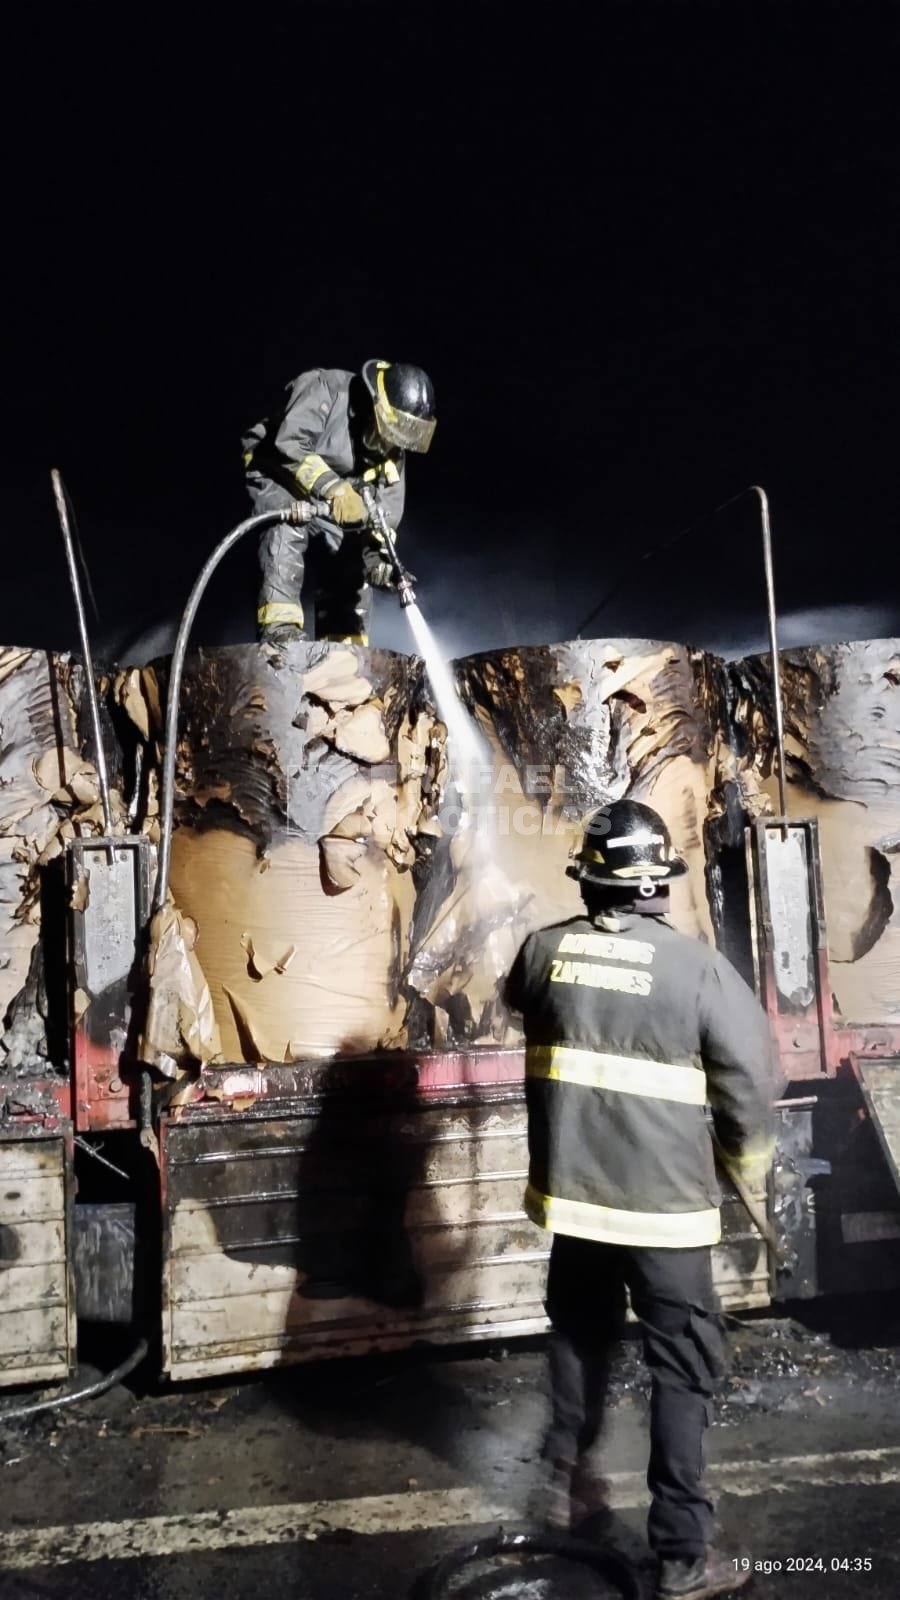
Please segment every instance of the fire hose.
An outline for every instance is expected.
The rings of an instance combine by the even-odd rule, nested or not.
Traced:
[[[328,520],[330,507],[326,501],[295,501],[287,507],[254,515],[234,527],[212,551],[196,580],[183,612],[171,660],[166,710],[164,755],[160,797],[160,841],[153,911],[163,908],[167,898],[171,860],[177,732],[181,685],[189,636],[201,601],[212,576],[223,558],[244,535],[279,522],[297,525],[316,519]],[[407,608],[416,602],[411,576],[399,560],[393,534],[377,496],[369,485],[360,491],[368,513],[370,529],[384,546],[393,570],[401,607]]]
[[[588,1566],[626,1600],[640,1600],[642,1591],[637,1571],[624,1555],[608,1546],[592,1543],[583,1538],[545,1532],[508,1533],[502,1529],[497,1534],[461,1547],[441,1560],[419,1585],[421,1600],[443,1600],[464,1568],[479,1562],[511,1557],[521,1559],[534,1556],[554,1556]],[[715,1144],[716,1162],[735,1190],[745,1210],[779,1265],[788,1265],[788,1256],[769,1219],[724,1151]]]
[[[421,1600],[440,1600],[451,1588],[461,1569],[474,1563],[510,1557],[552,1556],[588,1566],[625,1600],[641,1600],[641,1584],[636,1569],[621,1552],[583,1538],[545,1532],[509,1533],[501,1529],[497,1534],[461,1547],[444,1558],[423,1580],[419,1589]]]
[[[182,615],[171,660],[166,708],[165,743],[160,796],[160,836],[157,875],[153,904],[154,912],[166,904],[171,858],[177,733],[181,685],[189,636],[201,601],[212,576],[223,558],[244,535],[279,522],[297,525],[328,514],[328,503],[312,501],[294,501],[290,506],[256,514],[236,525],[212,551],[195,582]]]
[[[149,1340],[143,1337],[128,1356],[114,1369],[92,1382],[49,1398],[0,1410],[0,1426],[12,1421],[19,1421],[44,1412],[52,1411],[83,1400],[98,1397],[107,1392],[137,1368],[148,1354]]]
[[[153,910],[161,909],[167,899],[171,854],[177,729],[181,684],[188,640],[198,609],[212,575],[225,555],[247,533],[281,521],[300,524],[319,516],[327,519],[329,508],[326,502],[296,501],[289,507],[252,516],[238,524],[215,548],[204,565],[192,589],[181,620],[172,658],[166,710],[165,748],[162,779],[160,847]],[[112,820],[93,665],[76,565],[65,490],[59,473],[55,469],[51,476],[65,546],[86,667],[106,832],[112,834]],[[126,1359],[110,1372],[91,1383],[44,1400],[0,1410],[0,1423],[18,1420],[101,1395],[131,1373],[148,1356],[149,1340],[142,1337]],[[401,606],[408,607],[415,599],[410,576],[399,560],[391,531],[378,500],[368,488],[363,494],[372,527],[386,547],[395,574]]]

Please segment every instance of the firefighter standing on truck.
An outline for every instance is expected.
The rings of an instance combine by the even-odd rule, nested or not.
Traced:
[[[242,441],[246,482],[255,513],[286,507],[297,498],[328,502],[328,513],[304,525],[277,524],[264,532],[260,541],[261,584],[257,615],[259,639],[282,644],[307,637],[301,597],[309,538],[315,536],[316,635],[320,638],[367,644],[372,601],[371,586],[389,588],[395,580],[379,534],[368,525],[368,513],[360,492],[367,484],[378,492],[389,525],[396,530],[404,511],[406,451],[427,452],[435,429],[434,391],[429,377],[417,366],[371,360],[358,375],[342,369],[315,369],[301,374],[288,387],[286,402],[248,431]]]
[[[518,955],[507,983],[507,1000],[524,1017],[530,1165],[525,1207],[532,1221],[553,1233],[547,1296],[550,1323],[551,1420],[542,1452],[543,1474],[536,1511],[550,1526],[569,1527],[607,1509],[607,1486],[595,1472],[590,1452],[600,1435],[611,1353],[624,1331],[627,1289],[643,1330],[644,1352],[652,1377],[649,1542],[659,1562],[657,1600],[701,1600],[738,1588],[747,1578],[709,1546],[714,1512],[703,1485],[703,1449],[715,1381],[722,1369],[723,1331],[712,1277],[710,1248],[721,1236],[713,1135],[726,1161],[752,1177],[767,1170],[772,1158],[772,1054],[767,1020],[750,989],[722,955],[666,923],[670,880],[684,873],[663,820],[648,807],[626,799],[590,815],[570,874],[580,880],[585,914],[530,935]]]

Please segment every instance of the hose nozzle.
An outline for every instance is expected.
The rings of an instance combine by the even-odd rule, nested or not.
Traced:
[[[302,525],[316,517],[328,518],[331,514],[328,502],[311,500],[294,500],[281,511],[281,520],[292,525]]]
[[[387,553],[390,564],[393,569],[401,608],[407,609],[416,603],[416,596],[410,575],[403,566],[397,554],[393,531],[389,525],[378,497],[370,485],[364,485],[360,491],[368,512],[370,525],[376,532]]]

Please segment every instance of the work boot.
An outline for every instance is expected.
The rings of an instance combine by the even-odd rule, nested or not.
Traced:
[[[303,628],[295,624],[283,623],[259,626],[258,637],[260,643],[282,646],[305,640],[307,636]]]
[[[542,1461],[538,1481],[529,1499],[527,1515],[529,1522],[540,1528],[558,1532],[569,1532],[572,1510],[571,1493],[574,1468],[571,1463],[564,1461],[548,1461]]]
[[[578,1462],[571,1477],[570,1500],[570,1526],[572,1530],[584,1528],[588,1522],[594,1531],[613,1518],[610,1503],[610,1484],[583,1462]]]
[[[660,1559],[656,1596],[656,1600],[707,1600],[711,1597],[730,1594],[744,1586],[751,1576],[750,1572],[736,1569],[733,1561],[710,1548],[704,1556],[694,1559],[666,1558]]]
[[[567,1461],[547,1461],[542,1463],[541,1476],[529,1502],[529,1520],[539,1526],[556,1531],[568,1532],[589,1522],[610,1517],[609,1484],[581,1462],[574,1466]]]

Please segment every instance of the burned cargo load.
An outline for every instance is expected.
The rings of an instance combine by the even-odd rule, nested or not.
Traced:
[[[359,649],[204,652],[188,664],[180,746],[172,884],[178,906],[198,922],[197,950],[219,1010],[226,1061],[201,1070],[203,1097],[163,1118],[161,1149],[167,1204],[166,1361],[171,1373],[185,1376],[406,1341],[534,1332],[542,1327],[547,1241],[526,1223],[521,1207],[527,1158],[521,1035],[499,1000],[500,983],[528,929],[578,900],[564,867],[586,809],[633,790],[665,807],[693,870],[680,891],[678,918],[692,931],[710,927],[705,902],[703,840],[719,743],[715,664],[670,643],[611,641],[509,652],[456,664],[457,675],[480,732],[485,766],[465,773],[455,802],[452,747],[445,770],[442,728],[421,701],[420,665]],[[360,924],[380,978],[374,1006],[363,1012],[358,944],[339,1000],[313,993],[306,1018],[288,1007],[264,1029],[242,1026],[265,983],[286,995],[294,945],[320,986],[322,953],[359,938]],[[767,1252],[732,1197],[725,1209],[726,1243],[717,1255],[717,1279],[728,1304],[767,1303]],[[372,786],[393,780],[407,823],[397,840],[395,796]],[[294,918],[272,929],[270,895]],[[247,882],[239,916],[223,894]],[[354,719],[366,711],[364,738],[354,742]]]
[[[67,900],[86,894],[86,883],[64,872],[73,850],[88,850],[106,831],[95,754],[90,746],[81,665],[69,655],[11,647],[0,650],[0,1386],[64,1379],[76,1359],[76,1318],[72,1274],[74,1173],[72,1044],[75,1016],[86,1040],[96,1020],[92,997],[78,987],[66,957]],[[109,718],[103,721],[112,786],[110,801],[114,822],[124,827],[126,809]],[[117,1023],[124,1039],[128,986],[115,987]]]
[[[765,657],[728,665],[702,652],[659,641],[597,640],[487,652],[455,663],[456,681],[480,742],[480,764],[460,772],[419,659],[362,647],[304,643],[196,651],[187,661],[179,726],[168,938],[151,945],[149,1004],[140,1038],[127,1016],[100,1018],[81,951],[106,968],[112,945],[90,929],[120,916],[103,885],[128,846],[153,880],[167,666],[133,667],[99,683],[117,851],[102,849],[103,824],[76,662],[18,650],[0,657],[3,786],[4,1116],[0,1153],[9,1157],[38,1132],[52,1142],[58,1308],[43,1373],[71,1352],[75,1310],[66,1276],[77,1231],[68,1225],[72,1131],[89,1140],[112,1127],[152,1152],[164,1246],[160,1313],[166,1371],[185,1378],[421,1339],[474,1338],[542,1329],[546,1243],[521,1212],[527,1154],[520,1031],[501,1001],[501,983],[525,934],[578,906],[565,866],[586,810],[629,794],[662,813],[690,870],[673,891],[673,919],[685,932],[741,945],[773,1022],[786,1080],[794,1080],[768,1203],[793,1251],[792,1271],[780,1276],[733,1195],[726,1199],[716,1277],[728,1306],[894,1280],[900,1223],[892,1150],[898,1043],[893,859],[900,823],[893,779],[900,739],[899,644],[886,640],[783,653],[789,822],[778,821],[772,689]],[[154,980],[181,984],[174,1056],[168,1010],[153,1007]],[[67,992],[55,1033],[37,955]],[[60,859],[82,851],[59,900],[46,887]],[[141,955],[148,928],[129,924],[119,942]],[[5,1366],[21,1375],[21,1350]]]
[[[773,1199],[776,1215],[795,1252],[795,1271],[776,1285],[781,1297],[896,1287],[900,1282],[900,931],[897,918],[894,861],[900,830],[900,790],[897,785],[900,738],[900,641],[887,639],[788,650],[780,654],[788,821],[771,817],[777,809],[774,758],[777,731],[770,656],[736,662],[729,669],[735,783],[749,814],[746,884],[733,880],[731,899],[725,896],[722,935],[735,937],[750,905],[754,978],[770,1017],[781,1071],[793,1087],[790,1108],[784,1111]]]
[[[631,791],[664,809],[693,871],[676,892],[675,920],[687,931],[712,935],[704,884],[703,830],[715,797],[720,711],[719,664],[679,645],[640,641],[579,642],[470,657],[456,664],[457,683],[482,738],[474,791],[460,792],[421,662],[384,651],[307,644],[203,651],[188,659],[182,698],[171,883],[177,907],[198,927],[197,955],[211,991],[225,1061],[281,1062],[391,1048],[517,1044],[521,1036],[499,1000],[499,986],[521,940],[537,923],[579,903],[564,867],[586,809]],[[120,693],[153,757],[163,673],[142,671]]]
[[[838,1011],[848,1020],[900,1025],[900,899],[895,874],[900,848],[900,641],[887,639],[788,650],[780,653],[784,715],[786,770],[791,815],[814,817],[818,826],[832,984]],[[774,735],[770,659],[765,655],[736,662],[729,667],[733,696],[733,736],[743,782],[750,793],[767,797],[774,810],[775,788],[772,770]]]
[[[199,652],[188,659],[182,688],[171,883],[175,904],[197,927],[197,953],[210,989],[224,1061],[281,1063],[401,1047],[406,1043],[406,1004],[402,990],[419,871],[425,870],[434,835],[444,762],[444,729],[425,704],[420,663],[387,651],[298,642],[287,647],[249,646]],[[140,674],[141,694],[158,702],[156,674]]]
[[[65,882],[62,857],[73,844],[102,838],[105,829],[95,752],[92,747],[81,663],[72,655],[10,647],[0,650],[0,1059],[0,1075],[36,1076],[63,1065],[66,1050]],[[108,704],[102,721],[106,759],[111,777],[110,799],[114,824],[124,832],[127,818],[127,774],[115,729],[113,713]],[[69,896],[87,893],[84,883],[69,885]],[[46,923],[53,922],[52,937],[41,938]],[[76,1002],[86,1006],[87,995]]]
[[[704,831],[717,803],[717,773],[721,740],[721,664],[701,652],[668,642],[616,639],[569,642],[478,654],[454,663],[459,692],[481,735],[482,760],[465,799],[446,806],[451,836],[439,844],[431,878],[417,905],[410,985],[430,1012],[434,1041],[467,1046],[519,1042],[521,1035],[502,1003],[500,986],[524,937],[537,926],[574,913],[581,906],[578,888],[565,873],[586,812],[627,795],[655,806],[667,819],[678,850],[690,864],[690,874],[673,889],[673,918],[683,932],[713,937],[705,889]]]

